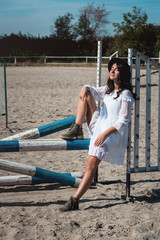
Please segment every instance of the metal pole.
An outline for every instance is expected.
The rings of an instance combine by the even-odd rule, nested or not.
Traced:
[[[150,171],[150,153],[151,137],[151,62],[149,58],[148,57],[146,63],[147,65],[146,85],[146,136],[145,155],[146,171]]]
[[[136,53],[136,74],[135,91],[136,95],[135,110],[135,119],[134,124],[135,122],[134,133],[134,172],[138,172],[139,164],[139,130],[140,110],[140,53]]]
[[[98,41],[98,45],[97,56],[97,87],[100,87],[101,85],[101,65],[102,49],[102,41]],[[94,177],[94,181],[95,183],[98,182],[98,166]],[[98,103],[98,107],[100,108],[100,100]]]
[[[129,128],[128,139],[127,154],[127,162],[126,169],[127,167],[126,172],[126,198],[130,198],[130,175],[131,159],[131,124],[130,122]],[[130,67],[131,77],[130,82],[132,82],[132,73],[133,57],[133,51],[132,49],[128,49],[128,63]]]
[[[132,174],[128,173],[126,175],[126,199],[130,198],[130,175]]]
[[[100,87],[101,85],[101,64],[102,50],[102,41],[98,41],[98,45],[97,56],[97,87]]]
[[[4,68],[4,86],[5,100],[5,108],[6,122],[6,128],[8,128],[8,117],[7,102],[7,89],[6,74],[6,64],[4,60],[3,64]]]

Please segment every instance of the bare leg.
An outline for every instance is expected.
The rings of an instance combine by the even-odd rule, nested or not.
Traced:
[[[97,168],[100,162],[101,162],[98,158],[91,156],[89,156],[88,159],[86,166],[84,175],[82,180],[74,196],[74,198],[80,199],[83,194],[87,191],[91,184]],[[82,124],[84,120],[86,116],[87,118],[87,124],[89,125],[95,110],[96,110],[96,103],[91,93],[89,92],[88,96],[82,101],[79,97],[77,105],[76,122],[76,124],[82,125]]]
[[[78,188],[74,196],[74,198],[79,199],[82,197],[82,196],[88,189],[91,185],[93,177],[94,177],[96,170],[98,166],[101,161],[97,158],[93,156],[89,156],[88,159],[86,166],[84,175]]]
[[[70,197],[70,198],[66,204],[62,207],[59,209],[62,211],[76,210],[79,209],[79,200],[88,189],[90,186],[92,182],[92,180],[95,174],[96,170],[98,166],[101,161],[97,158],[93,156],[89,156],[88,159],[86,166],[84,175],[78,188],[74,196],[75,197]],[[77,110],[76,119],[75,123],[78,125],[82,125],[85,119],[86,116],[87,118],[87,124],[89,125],[93,115],[96,109],[96,104],[94,99],[91,93],[89,92],[87,96],[83,100],[79,97],[77,105]],[[64,134],[63,137],[64,139]],[[68,136],[67,137],[69,140]]]
[[[91,93],[89,93],[87,97],[86,97],[83,102],[80,98],[78,99],[77,108],[76,119],[75,123],[79,125],[82,125],[85,119],[86,116],[87,118],[87,124],[89,125],[90,122],[92,118],[93,114],[96,109],[96,103]]]

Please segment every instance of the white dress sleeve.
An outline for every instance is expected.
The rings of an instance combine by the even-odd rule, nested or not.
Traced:
[[[89,88],[95,100],[98,101],[104,98],[107,88],[107,86],[98,87],[98,88],[88,85],[84,85]]]
[[[124,90],[122,93],[122,100],[121,107],[119,113],[119,117],[118,119],[113,126],[117,129],[118,132],[122,135],[124,134],[125,128],[129,123],[131,118],[132,110],[134,100],[130,91],[128,90]]]

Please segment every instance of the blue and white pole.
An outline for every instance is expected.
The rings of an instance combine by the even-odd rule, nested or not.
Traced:
[[[0,179],[0,186],[6,186],[23,185],[30,185],[41,184],[50,183],[54,183],[54,181],[49,179],[44,179],[36,177],[29,176],[23,175],[17,175],[13,176],[1,176]],[[81,178],[83,177],[83,173],[79,172],[72,172],[70,173],[61,173],[62,175],[71,176],[77,178]]]
[[[34,140],[30,139],[28,140],[11,140],[5,141],[1,140],[0,143],[0,152],[13,152],[32,151],[46,151],[65,150],[87,150],[89,147],[90,139],[86,139],[78,140],[77,139],[71,140],[65,140],[45,139],[38,139]]]
[[[9,171],[18,173],[31,176],[36,178],[40,178],[51,181],[59,183],[63,185],[68,185],[74,187],[78,187],[82,179],[74,177],[69,174],[67,174],[59,173],[48,170],[41,168],[23,164],[15,162],[7,161],[9,160],[4,160],[0,159],[0,169],[5,171]],[[36,180],[35,178],[34,180]]]
[[[21,133],[15,134],[15,135],[4,138],[3,140],[7,140],[24,139],[34,139],[48,135],[62,130],[70,127],[73,122],[74,124],[76,117],[77,116],[73,116],[57,121],[53,122],[49,124],[45,125],[25,131]]]

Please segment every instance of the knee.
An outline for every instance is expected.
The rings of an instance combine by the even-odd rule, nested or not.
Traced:
[[[87,94],[87,98],[88,100],[93,99],[93,96],[90,90]]]
[[[88,101],[93,98],[93,96],[91,92],[89,90],[84,96],[81,92],[80,90],[79,97],[81,100],[83,97],[83,100]]]
[[[91,156],[89,156],[86,166],[85,171],[91,171],[91,172],[96,170],[100,162],[100,160],[95,157]]]

